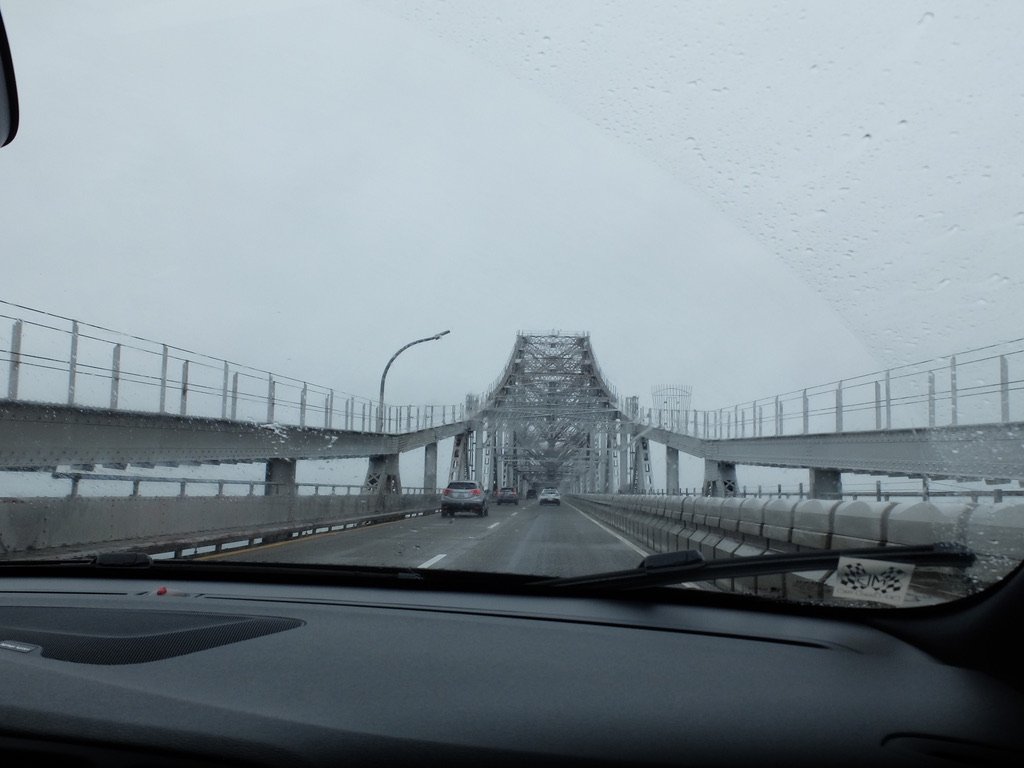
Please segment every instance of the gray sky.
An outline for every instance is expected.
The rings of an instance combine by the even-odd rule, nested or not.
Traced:
[[[667,2],[273,2],[0,0],[11,41],[21,101],[20,135],[0,153],[0,247],[4,274],[0,298],[374,398],[385,361],[405,342],[450,327],[450,337],[406,352],[388,375],[389,402],[458,402],[499,375],[518,331],[587,331],[611,385],[647,400],[653,385],[692,384],[695,407],[713,408],[1021,336],[1024,277],[1024,45],[1024,2],[707,3]]]

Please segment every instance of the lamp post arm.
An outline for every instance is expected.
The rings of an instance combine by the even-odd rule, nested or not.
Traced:
[[[384,422],[384,400],[385,382],[388,371],[395,360],[403,351],[414,345],[425,342],[439,339],[451,331],[446,330],[437,334],[412,341],[399,348],[391,357],[387,363],[383,371],[380,382],[377,424],[378,427],[377,432],[383,432]]]

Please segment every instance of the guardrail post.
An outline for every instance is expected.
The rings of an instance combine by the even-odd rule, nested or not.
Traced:
[[[1005,355],[1000,355],[1000,389],[1001,411],[1001,421],[1005,423],[1009,422],[1009,376],[1007,359]]]
[[[229,373],[229,367],[227,361],[224,361],[223,372],[222,397],[221,418],[224,419],[227,417],[228,401]]]
[[[935,427],[935,375],[933,371],[928,371],[928,419],[929,427]]]
[[[135,479],[132,483],[132,488],[131,497],[138,497],[140,494],[141,480]]]
[[[120,368],[121,344],[115,344],[113,348],[112,357],[111,378],[110,407],[112,410],[117,408],[118,404],[120,377]]]
[[[77,497],[79,494],[79,489],[80,475],[72,475],[71,480],[72,484],[70,494],[71,497]]]
[[[72,325],[71,346],[69,361],[69,372],[67,402],[69,406],[74,404],[76,380],[78,348],[79,340],[79,325],[77,321],[73,321]]]
[[[842,381],[838,381],[835,394],[835,431],[840,434],[843,430],[843,396]]]
[[[890,372],[888,369],[885,373],[885,427],[887,430],[891,429],[891,399]]]
[[[168,345],[162,345],[161,368],[161,380],[160,391],[159,412],[164,413],[166,409],[167,376],[168,372]]]
[[[16,320],[13,324],[11,335],[11,354],[8,383],[8,399],[15,400],[18,398],[18,390],[21,355],[22,333],[22,320]]]
[[[956,355],[950,357],[950,386],[951,408],[951,424],[955,426],[958,424],[957,382],[957,376]]]
[[[180,415],[186,415],[187,407],[188,380],[189,368],[189,360],[184,360],[182,367],[181,392],[180,403]]]
[[[875,398],[875,430],[881,430],[881,388],[880,384],[877,380],[874,382]]]

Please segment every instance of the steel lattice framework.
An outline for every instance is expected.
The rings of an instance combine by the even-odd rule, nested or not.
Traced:
[[[538,334],[518,333],[512,353],[500,377],[488,393],[480,398],[478,417],[485,424],[486,446],[480,453],[490,485],[556,486],[568,490],[614,490],[620,484],[615,480],[621,446],[623,417],[615,390],[606,382],[597,364],[588,335]]]

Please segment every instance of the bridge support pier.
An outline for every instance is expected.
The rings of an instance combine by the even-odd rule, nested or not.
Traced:
[[[296,460],[279,458],[269,460],[266,465],[265,478],[266,484],[264,490],[265,495],[296,495]]]
[[[666,445],[666,478],[665,489],[667,494],[678,494],[680,485],[679,480],[679,450]]]
[[[703,490],[703,496],[724,497],[736,496],[737,481],[735,464],[705,459],[705,466]]]
[[[438,446],[436,442],[427,444],[424,448],[424,493],[433,493],[437,487]]]
[[[842,499],[841,471],[828,469],[810,469],[809,498],[822,499]]]
[[[399,468],[399,454],[387,454],[369,456],[369,464],[363,490],[368,493],[378,492],[382,495],[387,494],[401,494],[401,486]]]
[[[631,434],[628,426],[623,423],[619,437],[619,493],[628,493],[630,490],[630,478],[631,474],[630,467],[630,452],[629,447],[631,443]]]
[[[486,422],[479,424],[474,431],[474,447],[473,460],[471,470],[472,479],[480,483],[482,488],[487,488],[487,479],[484,475],[484,443],[487,426]]]

